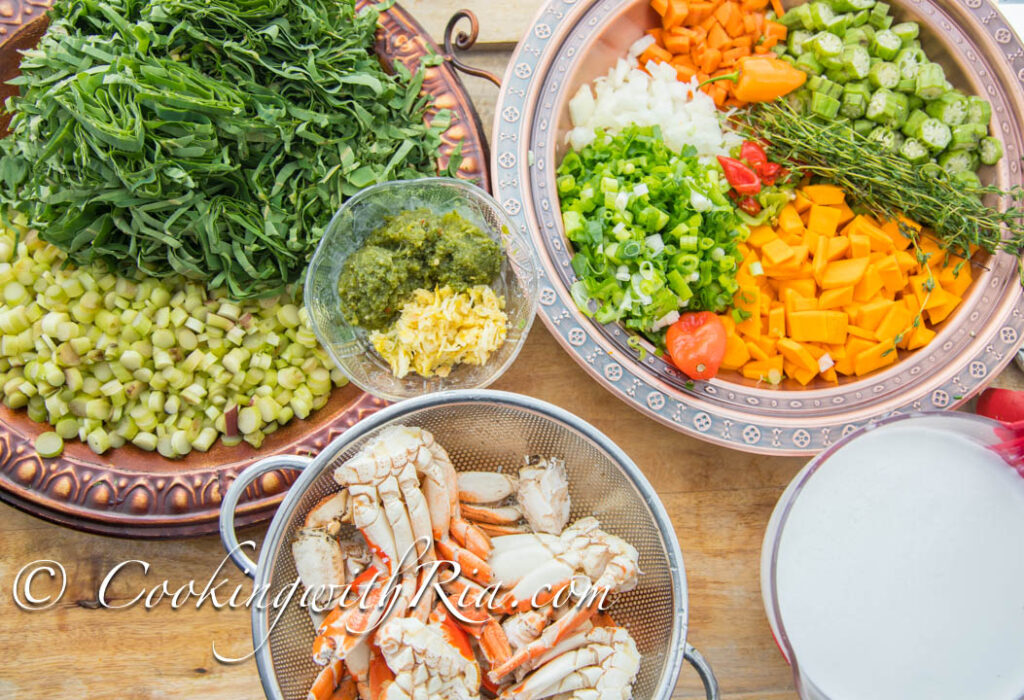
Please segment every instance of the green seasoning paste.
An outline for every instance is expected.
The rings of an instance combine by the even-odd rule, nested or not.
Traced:
[[[386,328],[417,289],[428,289],[448,285],[458,292],[479,284],[489,284],[499,273],[502,257],[499,245],[480,229],[455,212],[439,215],[425,209],[416,209],[385,218],[384,224],[370,234],[363,247],[350,256],[343,267],[339,287],[343,314],[349,323],[370,330],[378,330]]]

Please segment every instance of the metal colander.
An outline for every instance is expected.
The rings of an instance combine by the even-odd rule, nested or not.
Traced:
[[[637,547],[642,575],[637,589],[617,597],[611,611],[616,622],[630,630],[643,657],[634,689],[636,699],[668,698],[673,691],[684,654],[702,675],[710,698],[718,696],[712,673],[698,653],[686,644],[687,600],[685,573],[681,553],[668,516],[648,481],[626,454],[592,426],[565,411],[539,400],[503,392],[472,390],[429,395],[396,404],[360,422],[325,448],[315,459],[287,456],[271,457],[252,466],[232,484],[224,498],[221,519],[221,537],[236,563],[254,579],[258,591],[265,586],[271,600],[298,580],[290,546],[309,509],[323,497],[338,490],[332,472],[386,426],[401,424],[428,429],[448,452],[457,470],[517,470],[525,455],[537,454],[564,459],[569,477],[573,520],[590,514],[598,518],[603,528]],[[284,610],[253,607],[252,627],[259,672],[267,696],[276,700],[304,700],[319,669],[310,658],[315,630],[297,595]],[[246,486],[264,472],[285,468],[303,469],[271,523],[257,565],[240,552],[233,524],[233,511]],[[358,534],[351,527],[342,537]]]

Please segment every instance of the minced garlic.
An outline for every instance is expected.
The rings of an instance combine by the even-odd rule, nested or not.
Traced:
[[[433,290],[417,289],[411,302],[405,304],[399,317],[386,332],[375,331],[368,336],[375,348],[390,365],[395,377],[404,378],[411,370],[424,377],[447,376],[456,364],[483,365],[504,342],[507,334],[507,317],[504,312],[505,302],[487,285],[477,285],[457,294],[448,286]]]

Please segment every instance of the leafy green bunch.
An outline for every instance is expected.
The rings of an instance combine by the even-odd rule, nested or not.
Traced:
[[[346,198],[371,183],[435,174],[440,137],[451,121],[449,112],[438,113],[428,128],[423,119],[428,100],[420,95],[424,71],[412,75],[398,63],[389,75],[373,51],[379,8],[355,11],[354,0],[59,0],[51,12],[49,29],[37,48],[25,53],[17,83],[22,94],[9,102],[11,136],[0,141],[0,201],[25,214],[43,239],[60,247],[79,266],[103,260],[118,274],[162,277],[176,273],[226,289],[236,300],[273,295],[300,279],[329,219]]]

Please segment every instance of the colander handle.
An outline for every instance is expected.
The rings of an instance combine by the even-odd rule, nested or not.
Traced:
[[[275,455],[259,461],[248,467],[233,480],[225,493],[221,507],[219,519],[219,525],[222,542],[233,562],[240,568],[243,573],[251,578],[255,576],[257,563],[241,550],[235,528],[235,511],[246,488],[262,475],[268,472],[284,469],[302,470],[312,462],[312,458],[298,455]]]
[[[699,651],[688,643],[686,643],[684,651],[684,657],[696,670],[705,688],[707,700],[719,700],[720,694],[718,683],[714,673],[710,665]]]

